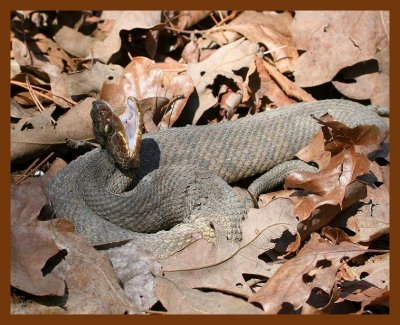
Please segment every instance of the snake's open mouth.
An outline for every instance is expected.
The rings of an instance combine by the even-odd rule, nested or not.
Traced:
[[[107,102],[100,100],[93,101],[91,115],[93,122],[93,129],[96,139],[102,146],[108,150],[117,165],[124,170],[129,170],[138,166],[140,147],[142,135],[142,115],[138,107],[137,100],[131,96],[127,102],[127,106],[125,112],[119,116],[115,115],[110,105]]]

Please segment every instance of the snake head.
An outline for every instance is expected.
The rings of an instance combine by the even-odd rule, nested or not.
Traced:
[[[129,97],[127,101],[127,106],[125,112],[119,116],[115,115],[113,109],[107,102],[100,100],[95,100],[92,104],[91,114],[94,134],[96,139],[101,145],[105,149],[109,152],[115,163],[120,169],[128,171],[139,166],[139,157],[142,134],[142,124],[143,120],[142,115],[139,109],[137,100],[133,97]]]

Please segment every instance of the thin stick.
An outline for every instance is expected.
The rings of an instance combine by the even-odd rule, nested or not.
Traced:
[[[224,19],[222,12],[219,10],[218,13],[220,17],[220,20],[223,21]],[[220,22],[219,24],[221,24]]]
[[[31,87],[31,86],[28,75],[26,75],[26,83],[28,87],[28,90],[35,104],[39,110],[40,112],[44,112],[45,110],[43,106],[41,104],[37,97],[34,93]]]
[[[29,92],[34,101],[36,105],[39,109],[39,111],[44,112],[45,110],[43,106],[39,100],[38,99],[35,93],[31,87],[31,86],[28,75],[26,75],[26,82],[29,88]],[[50,119],[53,125],[56,125],[56,121],[50,116]]]
[[[388,39],[389,39],[389,34],[387,28],[385,24],[383,14],[381,10],[380,12],[380,16],[384,30],[385,33]]]
[[[263,52],[263,55],[269,54],[269,53],[282,49],[287,47],[289,45],[284,45],[279,47]]]
[[[191,31],[179,29],[174,27],[164,26],[165,29],[174,31],[187,34],[205,34],[225,29],[223,28],[225,27],[221,26],[213,27],[209,29],[205,30],[195,30]],[[234,11],[228,16],[219,22],[219,25],[223,24],[225,22],[234,18],[238,15],[238,11]]]
[[[52,92],[48,90],[40,87],[39,86],[31,85],[32,90],[38,95],[42,96],[42,97],[50,100],[54,102],[54,98],[40,92],[41,91],[34,90],[37,89],[43,91],[48,92],[51,96],[59,98],[73,105],[77,105],[77,102],[64,98],[61,96],[55,95],[51,93]],[[11,84],[13,84],[21,87],[25,89],[29,90],[29,88],[25,83],[13,80],[11,80]]]
[[[219,27],[219,23],[214,16],[213,11],[212,13],[211,11],[210,16],[217,27],[218,25]]]
[[[36,158],[25,170],[16,180],[17,183],[23,176],[24,176],[30,172],[33,167],[39,160],[39,158]]]
[[[24,180],[34,173],[45,163],[54,155],[54,152],[51,152],[47,157],[32,170],[31,171],[30,173],[22,177],[16,181],[17,186],[18,185]]]

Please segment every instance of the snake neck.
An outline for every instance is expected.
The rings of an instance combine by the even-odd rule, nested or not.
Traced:
[[[135,169],[128,170],[119,168],[116,164],[114,170],[111,174],[110,174],[107,180],[107,189],[111,192],[117,194],[123,193],[131,188],[134,182],[135,176]]]

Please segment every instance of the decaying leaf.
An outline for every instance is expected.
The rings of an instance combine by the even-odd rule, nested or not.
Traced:
[[[262,305],[265,312],[274,314],[279,312],[283,308],[285,304],[289,304],[294,311],[301,311],[306,305],[312,303],[312,290],[316,288],[322,290],[324,294],[330,296],[332,292],[335,282],[335,276],[338,269],[344,262],[344,260],[353,258],[366,252],[366,248],[362,246],[348,242],[342,242],[337,245],[332,244],[314,233],[309,241],[299,252],[297,256],[290,260],[286,261],[261,289],[248,300],[251,302],[256,302]],[[315,307],[322,309],[325,305]],[[327,304],[330,299],[326,299]]]
[[[113,107],[117,109],[125,108],[127,98],[132,96],[139,100],[142,100],[155,97],[165,97],[171,100],[176,99],[168,111],[164,115],[159,126],[164,127],[173,125],[180,115],[190,95],[193,91],[193,84],[189,77],[178,73],[182,70],[182,64],[159,64],[151,60],[144,57],[135,57],[130,64],[125,67],[123,75],[115,82],[105,82],[101,91],[100,98],[106,101]]]
[[[89,36],[84,35],[76,30],[67,26],[63,26],[54,36],[55,41],[67,52],[77,57],[81,57],[83,58],[89,55],[95,41],[95,39]]]
[[[50,305],[63,307],[69,314],[97,313],[106,314],[122,314],[127,311],[132,312],[137,309],[129,301],[120,286],[116,275],[104,253],[98,252],[82,237],[73,233],[74,227],[72,223],[65,219],[42,220],[38,219],[50,217],[43,214],[48,203],[44,190],[51,178],[58,171],[53,167],[42,177],[30,179],[19,185],[12,185],[12,209],[11,213],[12,225],[11,285],[23,291],[33,295],[43,297],[36,302],[45,301]],[[46,310],[38,307],[31,311],[22,308],[13,309],[15,313],[28,313],[36,311],[40,313],[54,313],[53,309]],[[61,164],[52,164],[58,168],[62,168]]]
[[[38,296],[52,295],[57,296],[63,296],[66,288],[63,279],[55,274],[44,272],[44,268],[48,259],[60,252],[49,231],[52,221],[39,221],[38,218],[43,207],[47,202],[43,187],[43,183],[31,180],[21,185],[11,185],[11,286]],[[31,240],[34,236],[35,240]]]
[[[333,224],[342,227],[349,229],[354,234],[350,237],[355,241],[362,242],[369,242],[385,234],[389,233],[390,226],[389,213],[390,201],[389,190],[386,182],[384,182],[379,166],[374,162],[371,169],[377,178],[377,182],[374,182],[380,186],[369,187],[368,185],[366,198],[362,200],[359,204],[340,214],[335,220]]]
[[[263,56],[257,55],[254,62],[250,65],[249,71],[246,78],[246,83],[250,89],[254,97],[255,110],[258,111],[262,105],[264,107],[270,103],[276,107],[279,107],[295,103],[294,101],[287,96],[282,90],[274,81],[269,74],[264,64]]]
[[[103,11],[103,18],[111,18],[115,20],[112,28],[104,40],[96,40],[93,45],[93,57],[97,58],[104,63],[108,63],[112,56],[120,50],[122,44],[120,33],[122,31],[129,31],[135,29],[143,29],[147,30],[161,23],[161,11]],[[149,31],[147,39],[148,43],[153,36],[155,41],[156,35],[152,35]]]
[[[344,301],[358,302],[361,303],[361,312],[365,310],[367,306],[374,305],[389,306],[389,290],[387,287],[383,288],[378,288],[363,280],[359,281],[355,281],[348,283],[344,283],[341,292],[341,296],[338,300],[337,303]]]
[[[121,314],[134,312],[138,308],[131,304],[119,284],[119,280],[113,269],[109,260],[103,252],[96,251],[88,242],[85,238],[69,231],[62,231],[52,228],[52,234],[54,237],[54,241],[60,251],[66,251],[65,261],[64,265],[55,268],[55,272],[60,272],[63,276],[68,292],[68,297],[64,307],[72,314]]]
[[[93,138],[92,123],[90,116],[90,112],[92,105],[93,98],[87,98],[67,112],[66,114],[59,118],[55,127],[51,125],[50,119],[46,119],[47,125],[37,128],[30,129],[23,126],[27,123],[31,123],[28,120],[21,119],[18,125],[15,129],[11,129],[11,161],[25,161],[41,155],[49,151],[57,145],[65,144],[65,140],[68,138],[76,140],[89,139]],[[41,114],[47,114],[45,112]]]
[[[157,295],[168,312],[172,314],[263,314],[262,310],[247,302],[241,299],[218,292],[202,292],[198,290],[178,286],[177,284],[163,277],[156,277],[156,289]]]
[[[210,89],[219,75],[238,83],[243,82],[243,78],[234,72],[238,72],[244,68],[248,68],[259,48],[257,44],[244,39],[240,39],[232,43],[222,47],[216,51],[206,59],[198,63],[188,64],[187,69],[188,75],[192,78],[196,91],[189,101],[185,115],[185,120],[191,120],[192,124],[196,124],[205,111],[210,108],[218,102],[218,98],[213,93],[212,89]]]
[[[97,62],[96,62],[90,70],[85,70],[70,74],[63,74],[62,77],[66,84],[65,86],[71,96],[86,95],[93,97],[98,97],[102,88],[104,82],[107,81],[115,80],[121,76],[124,70],[119,65],[115,65],[111,64],[107,65]]]
[[[390,264],[389,258],[390,258],[389,252],[385,254],[373,256],[367,260],[364,264],[357,266],[352,266],[352,272],[358,279],[362,279],[375,286],[375,287],[383,289],[390,286],[389,268]]]
[[[274,12],[245,12],[230,24],[223,28],[229,31],[234,31],[245,36],[248,40],[264,44],[266,46],[274,60],[274,62],[278,70],[282,73],[293,72],[293,66],[299,56],[293,44],[291,33],[289,28],[292,17],[289,12],[278,13]]]
[[[384,76],[376,78],[379,70],[376,53],[387,50],[389,38],[389,16],[387,11],[332,11],[328,12],[318,11],[297,11],[291,26],[292,32],[296,47],[306,51],[297,61],[294,72],[297,84],[301,87],[310,87],[320,85],[331,81],[335,78],[343,78],[343,83],[335,82],[336,86],[347,96],[360,99],[377,98],[376,104],[388,103],[387,91],[388,87],[388,79]],[[349,73],[347,77],[341,74],[345,67]],[[370,69],[364,70],[369,63]],[[382,66],[387,65],[383,59]],[[379,95],[375,92],[379,89]],[[381,97],[384,93],[385,99]]]
[[[17,38],[13,38],[12,44],[13,52],[18,63],[22,66],[34,65],[41,68],[44,71],[50,75],[55,75],[58,73],[63,72],[66,66],[69,71],[73,70],[75,66],[73,61],[57,44],[42,34],[38,34],[24,42]]]

